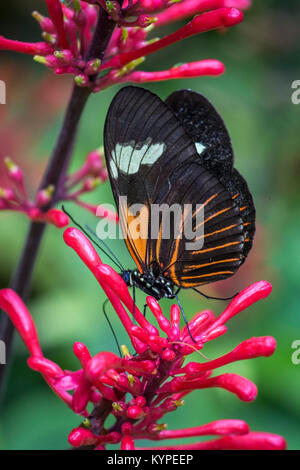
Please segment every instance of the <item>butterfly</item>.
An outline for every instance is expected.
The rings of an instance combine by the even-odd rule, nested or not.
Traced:
[[[104,150],[112,190],[118,209],[120,224],[128,250],[137,268],[133,270],[124,270],[121,274],[127,285],[139,288],[156,299],[176,297],[181,288],[194,288],[233,276],[244,262],[251,248],[255,230],[255,210],[253,200],[245,180],[233,166],[234,157],[230,138],[222,119],[209,101],[202,95],[190,90],[180,90],[173,93],[163,102],[158,96],[143,88],[128,85],[117,93],[110,105],[104,126]],[[163,216],[159,213],[155,225],[151,216],[152,207],[176,207],[181,209],[180,217],[170,217],[169,236],[163,236]],[[201,225],[202,229],[196,245],[187,238],[184,229],[188,216],[193,230]],[[203,208],[201,223],[197,222],[197,207]],[[137,211],[132,209],[137,206],[142,208]]]

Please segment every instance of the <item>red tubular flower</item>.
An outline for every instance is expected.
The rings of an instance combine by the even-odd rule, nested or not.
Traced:
[[[94,90],[96,92],[102,89],[104,89],[116,83],[124,82],[140,83],[169,80],[183,78],[189,78],[203,76],[203,75],[210,76],[217,76],[223,74],[225,70],[224,66],[221,62],[211,59],[188,63],[173,67],[168,70],[152,72],[141,71],[137,71],[127,74],[120,78],[120,73],[113,70],[107,73],[107,74],[97,81],[97,85]]]
[[[60,0],[46,0],[47,6],[49,13],[49,15],[53,23],[55,29],[57,33],[58,40],[58,44],[63,48],[68,49],[69,45],[65,29],[64,22],[62,6]]]
[[[250,7],[250,0],[185,0],[181,2],[180,1],[180,5],[174,5],[167,9],[157,14],[157,21],[156,25],[159,26],[185,18],[191,17],[197,14],[202,11],[209,10],[213,10],[219,8],[225,7],[232,8],[245,9]]]
[[[272,337],[261,337],[257,338],[252,338],[243,342],[239,345],[231,352],[215,360],[204,363],[194,363],[192,362],[183,368],[178,370],[176,373],[185,373],[189,376],[197,375],[202,372],[221,367],[227,364],[241,360],[250,359],[263,356],[268,357],[274,353],[276,346],[276,340]]]
[[[192,428],[181,429],[177,430],[164,430],[160,432],[158,436],[159,440],[166,439],[180,438],[184,437],[185,438],[204,435],[228,435],[232,434],[239,435],[243,435],[249,433],[249,427],[247,423],[243,421],[239,420],[217,420],[219,421],[212,422],[208,424]]]
[[[53,48],[48,44],[43,42],[31,43],[27,43],[14,40],[7,39],[0,35],[0,50],[9,50],[25,54],[36,55],[36,54],[41,55],[45,55],[49,54],[53,52]]]
[[[232,373],[213,375],[215,369],[235,361],[270,355],[275,351],[275,340],[269,336],[254,338],[244,341],[230,352],[216,359],[183,365],[187,355],[204,347],[205,343],[226,332],[226,323],[250,305],[268,296],[272,289],[267,281],[260,281],[245,289],[233,299],[222,314],[216,319],[211,311],[199,312],[189,323],[189,328],[194,336],[195,343],[188,334],[187,327],[179,328],[179,309],[176,304],[171,307],[170,321],[166,318],[156,300],[148,296],[147,303],[158,324],[158,329],[144,318],[133,301],[123,280],[111,267],[104,265],[88,239],[76,228],[68,228],[64,233],[64,240],[79,256],[101,285],[124,326],[136,352],[133,357],[123,345],[123,358],[106,350],[92,356],[84,344],[76,342],[72,348],[81,366],[76,372],[63,371],[59,366],[43,356],[34,324],[28,311],[19,297],[9,289],[0,290],[0,307],[7,312],[23,339],[30,353],[28,364],[30,368],[41,373],[54,392],[76,413],[84,417],[83,423],[69,434],[69,442],[73,447],[91,446],[98,450],[105,450],[108,445],[119,443],[122,450],[140,449],[136,445],[137,440],[161,441],[166,439],[208,436],[219,436],[215,439],[184,445],[155,447],[151,449],[199,450],[204,449],[285,449],[285,440],[277,435],[250,431],[246,422],[239,420],[220,420],[190,428],[167,430],[166,424],[159,421],[182,405],[184,395],[205,388],[218,387],[236,395],[242,401],[253,401],[257,392],[256,386],[246,378]],[[118,420],[107,429],[106,419],[111,414]],[[86,409],[90,403],[94,409],[90,415]],[[138,325],[134,324],[130,317],[134,313]]]
[[[18,331],[31,355],[37,357],[42,357],[42,353],[39,342],[35,325],[31,316],[29,312],[23,302],[20,298],[15,292],[10,289],[2,289],[0,297],[0,307],[9,314],[11,320]]]
[[[168,70],[155,72],[148,72],[140,71],[134,72],[127,77],[127,81],[138,83],[157,81],[161,81],[182,78],[190,78],[204,75],[209,76],[215,76],[224,73],[225,69],[224,65],[220,62],[216,60],[203,60],[195,62],[183,64],[172,68]]]
[[[280,436],[268,433],[258,432],[248,432],[250,433],[240,436],[233,435],[229,436],[225,436],[215,440],[190,444],[171,446],[166,446],[152,447],[152,449],[161,450],[285,450],[286,446],[285,440]],[[148,449],[146,448],[136,447],[137,450]]]

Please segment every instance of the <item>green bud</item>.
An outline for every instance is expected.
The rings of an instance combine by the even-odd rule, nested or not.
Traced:
[[[41,64],[46,65],[47,65],[47,61],[45,57],[44,56],[36,55],[33,58],[33,60]]]

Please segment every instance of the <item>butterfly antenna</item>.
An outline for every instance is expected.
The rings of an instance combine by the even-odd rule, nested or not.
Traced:
[[[96,233],[87,225],[85,225],[86,230],[87,230],[100,242],[104,245],[107,250],[115,260],[118,264],[120,269],[124,271],[124,268],[119,260],[110,248],[107,243],[104,242],[104,240],[100,239]]]
[[[105,317],[113,335],[120,357],[123,357],[121,350],[120,345],[113,327],[108,316],[106,312],[106,304],[110,301],[107,298],[103,304],[103,313]]]
[[[207,299],[216,300],[221,300],[225,301],[227,300],[231,300],[236,297],[239,293],[240,292],[235,293],[233,296],[226,298],[221,298],[210,296],[207,295],[201,292],[195,288],[192,288],[193,290]]]
[[[175,297],[179,306],[181,312],[185,323],[190,337],[191,337],[192,341],[197,344],[191,333],[189,326],[188,321],[185,314],[182,306],[177,294],[175,294]]]
[[[83,226],[79,224],[65,208],[63,204],[62,207],[62,209],[65,214],[69,217],[74,224],[75,225],[82,230],[83,233],[88,237],[90,241],[102,251],[122,272],[124,270],[120,263],[121,262],[117,262],[97,243],[83,227]],[[103,241],[101,240],[100,240],[101,242]]]

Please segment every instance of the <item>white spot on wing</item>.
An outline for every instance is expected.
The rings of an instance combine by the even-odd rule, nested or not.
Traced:
[[[136,143],[132,141],[126,144],[121,144],[117,143],[115,148],[112,153],[112,159],[110,164],[112,175],[116,180],[118,174],[117,166],[124,174],[134,174],[138,172],[141,165],[152,165],[158,160],[163,153],[165,148],[165,143],[159,143],[151,144],[151,139],[150,137],[144,142],[140,142]]]
[[[118,175],[118,170],[114,160],[112,158],[110,161],[110,166],[112,177],[115,179],[117,179]]]
[[[198,142],[200,143],[195,143],[196,149],[198,154],[201,155],[201,153],[206,149],[206,145],[205,147],[202,143]]]

